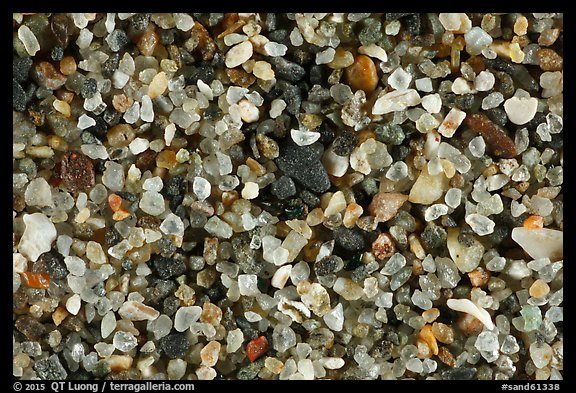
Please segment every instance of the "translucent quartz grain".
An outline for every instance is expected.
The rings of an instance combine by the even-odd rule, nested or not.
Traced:
[[[470,151],[473,156],[479,158],[483,156],[485,152],[485,149],[486,145],[482,136],[477,136],[471,140],[468,146],[468,147]]]
[[[21,25],[18,30],[18,37],[24,45],[26,50],[30,56],[34,56],[40,49],[40,45],[36,37],[29,27],[25,25]]]
[[[434,204],[426,209],[425,214],[425,220],[428,221],[432,221],[437,219],[443,215],[447,214],[448,212],[448,206],[447,206],[443,204]]]
[[[52,197],[51,188],[47,181],[42,177],[31,180],[28,185],[24,194],[25,201],[27,205],[41,207],[50,207],[54,206],[53,204]]]
[[[446,192],[445,197],[445,201],[448,206],[452,208],[455,208],[459,206],[461,202],[462,193],[461,189],[455,188],[451,188]]]
[[[123,352],[127,352],[136,347],[137,343],[136,337],[132,333],[120,331],[117,331],[113,338],[113,344],[119,351]]]
[[[405,90],[409,87],[412,80],[412,76],[401,67],[398,67],[388,78],[388,84],[393,88],[397,90]]]

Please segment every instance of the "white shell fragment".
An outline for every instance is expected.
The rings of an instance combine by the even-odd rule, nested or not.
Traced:
[[[358,53],[367,55],[368,56],[375,58],[383,62],[387,62],[388,58],[386,51],[381,47],[373,43],[364,46],[362,46],[358,49]]]
[[[291,271],[292,269],[292,265],[284,265],[279,268],[274,274],[271,280],[271,285],[276,288],[281,289],[283,288],[287,281],[290,276]]]
[[[320,137],[322,135],[318,132],[303,130],[291,129],[291,137],[294,142],[299,146],[305,146],[310,145],[317,141]]]
[[[504,108],[507,115],[511,122],[518,125],[522,125],[527,123],[534,118],[537,110],[538,104],[538,99],[534,97],[524,98],[515,97],[511,97],[504,102]]]
[[[495,327],[489,313],[483,308],[474,303],[468,299],[447,299],[447,306],[452,309],[456,311],[465,312],[475,317],[479,320],[485,325],[487,329],[491,330]]]
[[[253,47],[251,41],[245,41],[236,45],[229,50],[226,55],[225,59],[225,63],[226,67],[231,68],[237,67],[245,62],[251,58],[253,53]]]
[[[50,251],[52,242],[56,240],[57,234],[55,226],[50,219],[41,213],[34,213],[32,214],[26,214],[23,216],[23,220],[26,227],[18,245],[18,251],[32,262],[35,262],[41,254]]]
[[[457,129],[461,124],[466,117],[466,113],[456,108],[452,108],[448,113],[439,127],[438,130],[439,133],[448,138],[452,137]]]
[[[557,261],[563,259],[563,232],[557,230],[546,228],[540,228],[532,229],[521,227],[517,227],[512,230],[511,237],[517,243],[534,259],[543,258],[548,258],[552,261]]]
[[[380,115],[392,112],[405,110],[406,108],[420,104],[421,100],[420,96],[416,90],[412,89],[408,89],[406,90],[389,92],[378,98],[374,104],[372,111],[372,114],[376,115]]]
[[[118,311],[118,314],[122,317],[129,320],[135,321],[150,320],[154,320],[160,316],[160,312],[151,307],[144,304],[140,302],[131,300],[125,302]]]

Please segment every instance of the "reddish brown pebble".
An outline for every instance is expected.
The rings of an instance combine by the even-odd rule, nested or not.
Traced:
[[[200,53],[202,60],[207,61],[212,60],[217,49],[217,47],[213,39],[210,34],[203,25],[196,21],[195,21],[191,31],[191,36],[197,36],[199,40],[196,48]]]
[[[475,335],[477,335],[481,333],[484,327],[483,323],[475,317],[466,313],[462,313],[457,322],[457,326],[465,336],[469,337]]]
[[[373,216],[374,216],[377,222],[385,222],[395,217],[400,208],[408,199],[408,195],[394,192],[389,193],[387,192],[379,192],[374,196],[372,201],[368,207],[368,213]]]
[[[455,361],[454,357],[449,350],[445,347],[441,347],[440,349],[439,347],[438,357],[442,362],[450,367],[454,367],[455,363]]]
[[[60,100],[65,102],[69,104],[71,104],[73,99],[74,99],[75,94],[72,92],[64,89],[60,89],[55,92],[55,96]]]
[[[457,188],[461,188],[465,185],[465,181],[464,177],[460,174],[459,173],[455,173],[455,175],[451,178],[449,183],[451,187]]]
[[[386,233],[380,233],[376,240],[372,244],[372,251],[377,259],[382,260],[393,255],[395,251],[395,245],[393,240],[390,234]]]
[[[208,323],[216,327],[220,322],[222,318],[222,310],[217,306],[209,302],[204,302],[203,309],[200,319],[201,322]]]
[[[261,164],[257,161],[252,158],[253,157],[248,157],[246,161],[246,164],[250,169],[256,176],[262,176],[267,173],[266,172],[266,168]]]
[[[121,206],[122,200],[122,198],[121,197],[113,193],[108,196],[108,202],[111,209],[115,212],[119,210]]]
[[[154,168],[157,154],[154,150],[149,149],[137,155],[136,164],[135,162],[136,167],[142,171],[150,170]]]
[[[56,70],[54,66],[50,63],[46,61],[42,61],[34,67],[33,76],[40,86],[44,87],[51,90],[56,90],[65,84],[67,78],[63,74]]]
[[[174,168],[178,163],[176,160],[176,154],[174,151],[170,150],[164,150],[157,155],[156,160],[156,165],[161,168],[165,168],[169,170]]]
[[[46,327],[40,322],[36,319],[29,315],[23,315],[18,318],[14,324],[14,327],[21,333],[30,341],[39,341],[45,335],[46,331]]]
[[[233,202],[234,202],[239,199],[239,195],[237,191],[233,190],[231,191],[226,191],[222,193],[222,203],[226,206],[231,206]]]
[[[489,281],[490,277],[490,272],[480,267],[477,268],[477,269],[473,271],[468,273],[468,274],[470,281],[474,287],[479,287],[483,288],[486,287]]]
[[[266,353],[269,349],[269,345],[268,341],[265,336],[261,336],[255,339],[254,339],[247,344],[246,349],[247,356],[250,362],[253,362]]]
[[[528,217],[527,217],[523,223],[523,227],[525,228],[532,229],[538,229],[543,228],[544,224],[544,220],[542,216],[536,215],[532,215]]]
[[[370,93],[375,90],[379,80],[376,67],[371,58],[365,55],[358,55],[355,59],[353,64],[345,69],[346,78],[353,91],[362,90],[366,93]]]
[[[33,123],[35,125],[38,127],[44,125],[45,119],[45,113],[32,110],[33,109],[28,109],[29,118]]]
[[[323,243],[319,240],[311,240],[304,246],[303,251],[303,256],[305,261],[309,263],[311,263],[315,261],[321,247]]]
[[[159,37],[157,33],[153,29],[148,29],[141,35],[136,45],[140,51],[142,55],[147,56],[151,56],[156,48],[159,41]]]
[[[240,67],[230,69],[226,68],[226,73],[232,83],[241,87],[247,88],[253,84],[256,80],[255,76],[247,72]]]
[[[95,172],[92,160],[84,154],[77,152],[68,152],[63,155],[59,168],[59,177],[62,181],[65,187],[70,191],[74,193],[88,190],[95,185]]]
[[[239,17],[238,13],[225,13],[219,26],[224,32],[234,24],[239,21]],[[222,38],[227,34],[220,34],[219,33],[218,38]]]
[[[557,53],[553,49],[547,48],[540,48],[536,53],[537,58],[541,69],[544,71],[563,71],[563,58]]]
[[[490,120],[486,115],[479,113],[475,113],[473,114],[469,114],[464,120],[464,124],[474,132],[481,135],[485,140],[487,151],[497,157],[506,158],[512,158],[518,154],[513,140],[509,137],[504,129]]]
[[[24,279],[25,284],[31,288],[42,289],[48,289],[50,285],[50,276],[46,273],[40,273],[24,272],[20,274]]]

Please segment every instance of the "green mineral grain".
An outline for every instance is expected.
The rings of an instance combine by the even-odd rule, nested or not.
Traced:
[[[375,127],[374,131],[376,135],[378,140],[386,144],[393,145],[401,145],[405,138],[405,134],[400,125],[396,124],[382,124]]]
[[[530,305],[524,305],[520,313],[524,319],[524,330],[527,332],[538,329],[542,322],[542,318],[541,311],[539,307]]]
[[[251,380],[255,379],[260,371],[264,365],[264,358],[261,358],[256,361],[240,369],[237,374],[237,378],[240,380]]]

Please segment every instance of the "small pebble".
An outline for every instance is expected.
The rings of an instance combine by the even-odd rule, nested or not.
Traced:
[[[398,193],[394,193],[378,192],[373,198],[368,208],[368,212],[375,217],[377,222],[385,222],[390,220],[395,217],[401,206],[410,198],[406,195]]]
[[[377,74],[377,70],[375,65],[371,58],[365,55],[359,55],[354,59],[354,63],[346,68],[345,72],[348,82],[354,91],[358,90],[362,90],[366,93],[370,93],[375,90],[379,79]]]
[[[259,192],[259,187],[257,183],[251,182],[247,182],[241,192],[242,198],[247,199],[247,200],[254,199],[258,196]]]
[[[241,118],[245,123],[251,123],[256,122],[259,118],[260,114],[258,109],[254,103],[247,99],[243,99],[238,102],[238,106]]]
[[[393,91],[385,94],[377,99],[372,109],[372,114],[379,115],[405,110],[409,107],[417,105],[421,103],[421,98],[417,91],[413,89],[409,89],[401,91]]]
[[[23,217],[23,221],[25,225],[25,229],[18,244],[18,251],[27,258],[32,261],[36,261],[41,254],[50,250],[52,242],[56,240],[57,234],[56,229],[52,221],[43,214],[41,213],[35,213],[31,214],[25,214]]]
[[[449,139],[453,136],[457,129],[466,117],[466,113],[456,108],[452,108],[448,113],[438,128],[438,132]]]
[[[525,98],[512,97],[504,102],[504,108],[508,117],[512,123],[519,125],[523,125],[527,123],[534,118],[538,105],[538,101],[535,97]]]
[[[159,41],[159,37],[155,30],[149,28],[142,34],[136,44],[137,47],[143,56],[151,56],[154,52]],[[124,37],[120,37],[121,39]]]
[[[251,41],[245,41],[240,43],[229,49],[226,55],[225,61],[226,67],[231,68],[237,67],[245,62],[251,58],[253,53],[253,47]]]
[[[61,87],[65,84],[67,79],[66,76],[57,71],[51,63],[45,61],[41,61],[33,67],[32,75],[36,80],[40,86],[44,87],[50,90],[56,90]]]
[[[423,108],[429,113],[439,113],[441,109],[442,105],[442,101],[440,95],[436,93],[432,94],[430,94],[422,97],[421,102]]]
[[[313,151],[311,146],[299,146],[289,143],[284,145],[281,150],[280,157],[276,159],[276,163],[280,169],[287,175],[301,183],[307,188],[315,192],[324,192],[329,188],[330,182],[326,170],[319,159]]]
[[[537,298],[540,298],[547,295],[550,291],[550,288],[548,284],[544,281],[540,279],[538,279],[530,286],[529,291],[530,296]]]
[[[488,151],[498,157],[507,158],[512,158],[517,154],[516,147],[511,138],[509,137],[504,129],[493,122],[484,114],[477,113],[475,114],[469,115],[464,119],[464,124],[475,132],[482,136],[486,144]]]
[[[27,52],[30,56],[34,56],[41,48],[37,38],[27,25],[21,25],[18,29],[18,37],[25,47]]]
[[[165,73],[163,71],[156,74],[152,80],[148,88],[148,96],[152,101],[157,97],[162,95],[166,90],[168,86],[168,80]]]
[[[468,299],[448,299],[447,303],[448,307],[456,311],[460,311],[471,315],[475,317],[486,326],[489,330],[493,329],[494,325],[488,312],[484,308],[480,307],[472,302]]]
[[[367,55],[368,56],[373,57],[383,62],[387,62],[388,58],[386,51],[381,47],[373,43],[368,45],[359,47],[357,51],[361,54]]]

